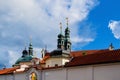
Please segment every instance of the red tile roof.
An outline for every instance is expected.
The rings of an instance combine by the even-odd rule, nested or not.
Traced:
[[[94,64],[107,63],[116,62],[120,62],[120,49],[117,50],[109,51],[108,50],[98,51],[98,53],[96,52],[94,52],[98,54],[92,54],[84,56],[78,56],[73,58],[70,62],[65,65],[67,67],[76,66],[87,65]]]
[[[0,70],[0,75],[4,74],[8,74],[12,73],[17,69],[20,67],[14,67],[12,68],[8,68]]]
[[[106,49],[102,49],[104,50],[88,50],[76,51],[71,51],[70,56],[73,57],[84,56],[84,52],[85,54],[86,55],[98,53],[106,52],[110,50]],[[42,64],[45,64],[47,59],[50,58],[50,53],[48,51],[43,58],[44,59],[40,60],[41,65]]]
[[[73,51],[69,54],[73,57],[84,56],[84,52],[85,54],[86,55],[98,53],[101,53],[109,51],[108,49],[104,49],[102,50],[87,50],[77,51]]]
[[[63,66],[55,66],[53,67],[48,67],[42,68],[42,70],[51,69],[63,68]]]

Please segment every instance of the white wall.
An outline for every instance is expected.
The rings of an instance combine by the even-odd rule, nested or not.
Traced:
[[[68,73],[67,71],[68,79],[66,80],[92,80],[92,67],[90,66],[84,66],[80,67],[68,68]]]
[[[13,76],[9,74],[7,75],[0,75],[0,80],[13,80]]]
[[[90,65],[86,66],[72,67],[60,69],[53,69],[43,70],[42,73],[42,80],[120,80],[120,63],[115,63],[111,64],[106,64]]]
[[[16,73],[15,75],[14,73],[15,79],[16,80],[27,80],[27,75],[24,73]]]
[[[0,75],[0,80],[6,80],[4,79],[5,77],[4,76],[6,75]]]
[[[109,65],[105,65],[95,66],[94,69],[94,80],[120,80],[120,64],[113,64],[115,65],[111,64]]]
[[[29,69],[27,72],[23,73],[17,73],[13,75],[13,74],[4,75],[0,75],[0,80],[14,80],[13,78],[15,78],[15,80],[25,80],[29,80],[29,75],[33,72],[35,72],[37,74],[38,78],[38,80],[120,80],[120,63],[113,63],[111,64],[107,64],[91,65],[85,66],[73,67],[65,68],[49,69],[44,70],[40,71],[42,70],[37,70],[34,68]]]
[[[50,70],[44,70],[44,72],[42,74],[42,80],[66,80],[66,69],[52,69]]]
[[[64,68],[60,69],[58,68],[59,69],[54,69],[44,70],[42,74],[42,80],[92,80],[92,67],[90,66],[85,66],[81,67],[77,67],[69,68]]]
[[[5,75],[0,75],[0,80],[14,80],[14,78],[13,74],[9,74]]]

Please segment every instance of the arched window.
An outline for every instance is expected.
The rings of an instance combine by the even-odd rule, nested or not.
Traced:
[[[63,40],[62,42],[62,46],[64,44]]]
[[[70,48],[69,44],[68,47],[67,45],[68,49]]]

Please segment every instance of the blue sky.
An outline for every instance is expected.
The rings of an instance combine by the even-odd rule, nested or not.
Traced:
[[[110,1],[104,0],[54,0],[54,2],[51,0],[0,0],[0,50],[1,54],[0,58],[0,62],[1,66],[3,64],[9,67],[13,64],[15,63],[16,59],[18,59],[21,55],[23,49],[29,44],[30,40],[30,36],[32,36],[32,41],[34,49],[34,51],[39,58],[41,54],[41,49],[45,47],[46,44],[49,51],[56,49],[57,37],[60,31],[59,28],[59,23],[62,22],[63,30],[63,32],[66,27],[66,22],[65,18],[69,16],[69,27],[71,31],[72,50],[83,50],[106,49],[109,47],[110,43],[113,43],[113,45],[116,49],[120,48],[120,9],[119,11],[120,4],[119,6],[120,2],[119,0],[108,0]]]
[[[119,21],[120,19],[120,9],[119,11],[120,7],[120,1],[118,0],[108,0],[110,1],[104,0],[100,0],[100,4],[93,9],[90,13],[88,17],[88,21],[93,24],[93,25],[96,29],[97,34],[95,40],[87,45],[83,47],[85,48],[83,49],[101,49],[108,48],[109,44],[112,43],[113,43],[113,44],[115,48],[116,49],[120,48],[120,37],[118,38],[116,38],[114,33],[112,33],[112,31],[108,26],[110,21],[113,20],[113,22],[115,21]],[[120,27],[120,25],[117,26]],[[119,27],[118,29],[119,29],[120,29]],[[120,31],[120,30],[119,30],[117,31]]]

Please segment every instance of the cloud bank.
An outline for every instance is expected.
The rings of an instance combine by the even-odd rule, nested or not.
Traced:
[[[10,65],[14,63],[15,61],[21,54],[22,49],[24,49],[24,45],[29,43],[29,36],[32,36],[32,40],[34,48],[39,52],[38,54],[40,55],[40,51],[38,51],[40,47],[41,48],[45,46],[43,45],[47,45],[48,49],[51,50],[56,48],[57,39],[57,35],[59,32],[59,22],[62,22],[63,24],[63,30],[66,26],[66,22],[64,18],[69,17],[69,26],[71,30],[71,38],[74,46],[74,44],[85,42],[83,43],[88,43],[94,40],[94,37],[89,33],[91,33],[91,29],[89,28],[88,32],[83,33],[87,35],[83,36],[80,36],[79,31],[79,27],[78,23],[86,19],[89,13],[93,7],[95,7],[98,2],[97,0],[54,0],[0,0],[0,48],[1,55],[0,58],[0,62],[5,61],[4,63],[6,63]],[[85,27],[82,31],[86,31]],[[6,58],[3,57],[7,56],[6,57]]]
[[[120,21],[113,20],[112,19],[109,23],[108,27],[110,28],[113,34],[116,39],[120,39]]]

